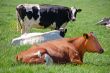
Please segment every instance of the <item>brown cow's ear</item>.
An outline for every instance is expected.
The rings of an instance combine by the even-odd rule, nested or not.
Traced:
[[[88,39],[89,38],[88,34],[84,33],[83,36],[84,38]]]

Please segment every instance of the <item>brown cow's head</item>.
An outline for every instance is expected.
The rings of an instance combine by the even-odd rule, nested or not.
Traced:
[[[104,51],[100,45],[98,41],[94,35],[93,36],[93,32],[92,32],[88,34],[83,34],[83,36],[86,40],[85,44],[84,45],[86,49],[86,51],[90,52],[94,52],[103,53]]]

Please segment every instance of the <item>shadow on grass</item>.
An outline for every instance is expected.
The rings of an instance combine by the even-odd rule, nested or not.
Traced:
[[[55,63],[51,65],[41,64],[30,64],[24,63],[20,61],[15,61],[17,62],[14,62],[10,65],[13,67],[25,65],[29,66],[33,66],[37,65],[40,66],[38,65],[49,66],[82,66],[77,64],[71,63],[63,63],[61,64]]]
[[[110,62],[96,63],[88,62],[87,62],[84,64],[90,65],[101,66],[110,66]]]

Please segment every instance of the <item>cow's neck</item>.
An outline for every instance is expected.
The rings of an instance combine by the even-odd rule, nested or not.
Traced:
[[[75,39],[73,38],[74,41],[72,43],[77,50],[78,50],[81,60],[82,60],[85,52],[86,51],[84,47],[86,40],[84,37],[79,37]]]
[[[71,20],[73,15],[71,9],[69,9],[68,13],[68,17],[70,21]]]

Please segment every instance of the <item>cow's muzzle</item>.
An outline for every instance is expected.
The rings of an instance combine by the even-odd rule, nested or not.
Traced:
[[[77,19],[72,19],[72,21],[75,21]]]
[[[104,52],[103,48],[102,50],[101,48],[99,52],[100,54]]]

